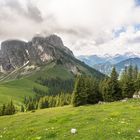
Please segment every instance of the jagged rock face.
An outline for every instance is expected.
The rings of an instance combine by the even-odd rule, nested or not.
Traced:
[[[28,47],[29,57],[30,61],[35,64],[41,64],[45,63],[54,59],[53,57],[54,55],[54,47],[50,47],[49,45],[45,40],[45,38],[41,37],[34,37],[31,42],[28,43]]]
[[[32,63],[42,64],[52,60],[56,60],[61,59],[63,58],[64,54],[65,53],[69,55],[73,56],[73,54],[68,48],[64,46],[62,41],[59,37],[55,35],[51,35],[51,36],[45,38],[43,37],[34,37],[28,44],[29,58]]]
[[[60,38],[55,35],[51,35],[51,36],[45,38],[41,37],[34,37],[31,42],[28,43],[28,48],[29,52],[30,60],[35,63],[40,64],[47,62],[51,60],[56,60],[60,59],[64,56],[63,52],[64,52],[69,55],[73,56],[73,54],[68,48],[64,46],[62,41],[61,38]]]
[[[26,48],[27,46],[25,42],[16,40],[10,40],[2,42],[1,47],[1,55],[2,63],[1,61],[2,68],[6,71],[13,70],[24,65],[24,62],[25,64],[28,60],[28,57],[26,52]]]
[[[48,37],[33,37],[33,39],[29,42],[25,42],[17,40],[10,40],[2,42],[1,46],[0,57],[0,65],[4,71],[11,71],[24,65],[25,63],[29,61],[31,64],[38,65],[46,64],[48,62],[54,60],[62,60],[65,54],[69,55],[73,57],[73,53],[68,48],[64,46],[62,41],[61,38],[55,35],[52,35]]]

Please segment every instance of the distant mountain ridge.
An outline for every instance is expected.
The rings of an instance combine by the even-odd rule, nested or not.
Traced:
[[[116,54],[115,56],[111,56],[107,55],[103,56],[94,55],[90,56],[79,56],[78,58],[82,61],[99,71],[105,74],[109,75],[111,72],[113,66],[115,66],[119,74],[122,71],[126,65],[130,65],[130,64],[134,66],[137,65],[140,71],[140,55],[138,54],[136,54],[129,52],[122,55],[123,54]]]
[[[134,66],[133,67],[137,66],[140,71],[140,58],[136,57],[137,58],[130,58],[120,62],[115,65],[116,68],[118,72],[122,71],[124,68],[125,67],[129,66],[130,65]]]
[[[90,66],[92,67],[97,64],[102,64],[107,62],[108,64],[108,62],[112,64],[115,64],[127,59],[131,58],[140,57],[140,54],[136,54],[129,52],[122,54],[117,54],[113,56],[107,54],[102,56],[98,55],[92,55],[86,56],[88,55],[82,55],[77,57],[78,59],[84,62]]]

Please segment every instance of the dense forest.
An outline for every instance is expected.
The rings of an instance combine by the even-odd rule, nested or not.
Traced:
[[[138,93],[140,89],[140,74],[138,70],[137,66],[134,67],[130,65],[129,67],[125,67],[124,71],[119,76],[116,71],[115,66],[112,70],[110,77],[106,77],[105,79],[99,81],[99,80],[93,77],[91,77],[83,75],[78,75],[75,80],[75,85],[73,81],[74,80],[64,80],[56,79],[44,80],[40,77],[37,82],[39,82],[43,85],[44,85],[50,88],[49,92],[45,92],[41,90],[36,87],[32,88],[35,93],[35,97],[25,97],[24,100],[23,105],[21,105],[21,109],[20,110],[21,112],[47,108],[68,105],[72,104],[75,107],[88,104],[96,104],[100,102],[111,102],[121,100],[125,98],[132,98],[134,94]],[[11,115],[15,113],[17,111],[12,101],[6,105],[4,104],[0,109],[0,115]]]
[[[3,104],[3,105],[0,109],[0,116],[7,115],[11,115],[15,114],[16,110],[16,109],[12,101],[7,104]]]
[[[97,79],[87,77],[79,76],[77,78],[75,84],[74,90],[72,96],[72,102],[73,106],[78,106],[88,104],[94,104],[100,102],[98,101],[110,102],[117,101],[126,98],[132,98],[135,92],[137,94],[140,89],[140,74],[138,71],[138,70],[137,66],[133,67],[130,65],[129,67],[125,67],[125,68],[121,75],[119,76],[116,71],[115,66],[112,70],[110,77],[107,77],[99,82],[97,82]]]
[[[32,110],[41,109],[52,107],[56,107],[60,106],[69,105],[71,102],[71,94],[65,93],[60,93],[60,94],[53,96],[43,96],[39,98],[38,99],[38,95],[36,99],[36,97],[31,98],[33,97],[25,97],[24,100],[25,109],[24,110],[28,111]],[[23,106],[21,106],[21,110],[23,110]]]
[[[71,93],[73,91],[74,85],[74,80],[72,79],[64,80],[57,77],[55,78],[45,79],[41,77],[40,77],[35,81],[38,83],[44,86],[49,87],[49,90],[47,94],[52,95],[57,95],[57,94],[62,92],[67,93]],[[36,89],[33,90],[38,93],[38,90]]]

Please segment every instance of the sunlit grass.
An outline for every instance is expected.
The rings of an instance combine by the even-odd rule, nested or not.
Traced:
[[[0,136],[2,140],[13,140],[11,139],[20,140],[59,140],[140,140],[140,100],[131,100],[126,102],[119,102],[109,103],[101,105],[81,106],[82,107],[73,108],[72,106],[68,106],[49,109],[38,110],[33,113],[31,112],[23,113],[19,113],[15,115],[11,116],[6,116],[0,117]],[[78,132],[74,135],[70,133],[71,128],[76,128]]]

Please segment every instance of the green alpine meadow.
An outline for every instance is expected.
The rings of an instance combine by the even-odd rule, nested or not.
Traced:
[[[0,117],[0,138],[3,140],[9,140],[13,139],[22,140],[28,139],[27,140],[68,140],[66,139],[73,140],[97,140],[101,139],[104,140],[108,139],[113,140],[134,140],[132,139],[139,140],[140,138],[140,121],[139,117],[140,111],[140,100],[134,99],[136,100],[130,100],[126,102],[119,102],[109,103],[97,105],[92,105],[82,106],[74,108],[72,106],[58,107],[38,110],[34,112],[18,113],[16,115]],[[77,134],[71,134],[71,128],[77,128]]]

